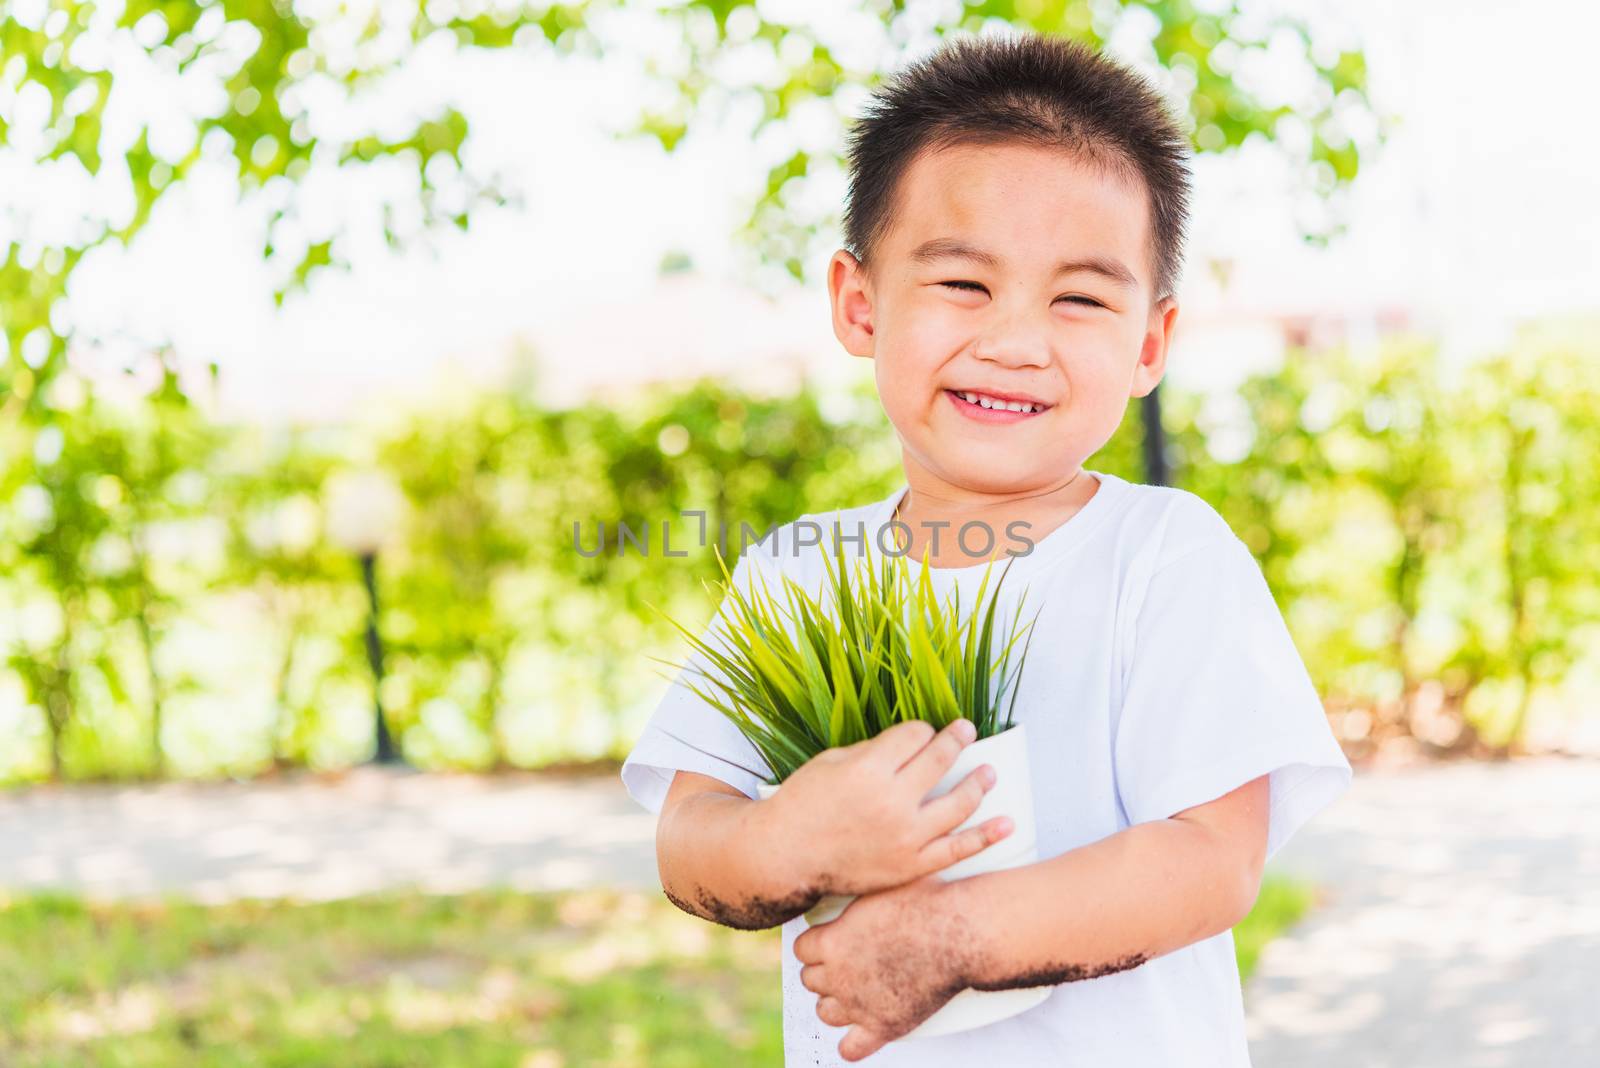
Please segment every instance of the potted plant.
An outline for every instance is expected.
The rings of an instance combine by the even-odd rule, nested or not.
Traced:
[[[1024,727],[1011,719],[1028,642],[1010,672],[1013,648],[1034,625],[1020,626],[1021,599],[998,655],[993,652],[999,591],[1010,568],[1009,561],[991,591],[992,559],[983,574],[971,613],[962,612],[958,587],[939,600],[924,564],[919,579],[913,579],[903,555],[874,564],[869,551],[849,568],[838,538],[833,556],[825,553],[827,604],[785,575],[783,601],[768,588],[758,569],[748,595],[734,584],[719,550],[725,616],[716,647],[675,621],[669,620],[720,675],[698,669],[710,692],[688,682],[690,689],[733,721],[763,756],[772,774],[757,790],[762,800],[773,795],[788,776],[824,749],[863,741],[906,719],[922,719],[939,729],[963,715],[974,723],[978,733],[927,797],[944,795],[983,762],[994,766],[997,781],[958,832],[999,815],[1011,816],[1014,832],[980,852],[937,873],[945,881],[1036,862],[1035,820]],[[926,1037],[966,1030],[1020,1013],[1048,998],[1048,986],[1000,991],[964,990],[905,1037]],[[804,915],[811,926],[839,916],[854,895],[826,896]],[[1012,696],[1002,719],[1000,702],[1008,687]]]

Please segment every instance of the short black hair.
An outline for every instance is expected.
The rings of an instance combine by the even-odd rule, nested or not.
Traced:
[[[951,36],[932,54],[912,64],[877,89],[848,135],[849,188],[843,222],[845,247],[870,271],[873,252],[888,230],[896,188],[913,159],[924,150],[963,144],[1018,143],[1066,150],[1087,161],[1141,180],[1148,194],[1151,226],[1150,249],[1155,300],[1174,294],[1182,268],[1190,191],[1190,139],[1147,78],[1079,41],[1031,32],[1013,36]]]

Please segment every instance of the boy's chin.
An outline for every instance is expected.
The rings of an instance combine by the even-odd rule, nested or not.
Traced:
[[[938,471],[945,481],[973,492],[1000,494],[1012,494],[1029,491],[1051,481],[1051,476],[1039,470],[1036,456],[1026,466],[1015,463],[1015,455],[986,457],[980,450],[963,450],[958,446],[954,449],[939,453]]]

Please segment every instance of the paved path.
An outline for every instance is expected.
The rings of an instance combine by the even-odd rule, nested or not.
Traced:
[[[1600,761],[1547,759],[1501,766],[1461,765],[1359,775],[1350,793],[1300,832],[1274,861],[1274,869],[1306,876],[1324,887],[1326,899],[1307,921],[1266,948],[1245,999],[1255,1068],[1534,1068],[1600,1064]],[[450,892],[492,884],[534,889],[602,884],[656,888],[652,818],[628,799],[615,778],[467,777],[387,773],[366,768],[340,778],[299,778],[276,783],[44,789],[0,795],[0,890],[58,887],[100,896],[136,896],[173,890],[208,901],[241,896],[332,897],[401,885]]]
[[[165,784],[157,786],[48,788],[0,795],[0,888],[65,888],[97,896],[122,897],[178,892],[206,901],[243,897],[333,898],[397,886],[449,892],[499,884],[520,889],[562,889],[590,885],[658,887],[653,847],[654,821],[611,776],[545,777],[530,774],[480,777],[397,772],[365,767],[339,777],[305,777],[259,783]]]
[[[1523,760],[1507,766],[1463,764],[1359,776],[1347,796],[1314,819],[1274,860],[1274,867],[1310,877],[1327,889],[1328,900],[1290,933],[1266,946],[1245,998],[1255,1068],[1561,1068],[1600,1065],[1600,760]]]

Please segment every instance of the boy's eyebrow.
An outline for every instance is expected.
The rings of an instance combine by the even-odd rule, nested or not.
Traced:
[[[913,264],[925,264],[944,258],[957,258],[969,260],[992,270],[998,270],[1002,264],[998,256],[954,238],[935,238],[918,245],[909,255]],[[1118,260],[1101,256],[1088,256],[1059,263],[1051,276],[1084,271],[1100,275],[1110,282],[1124,289],[1137,289],[1137,280],[1129,269]]]

